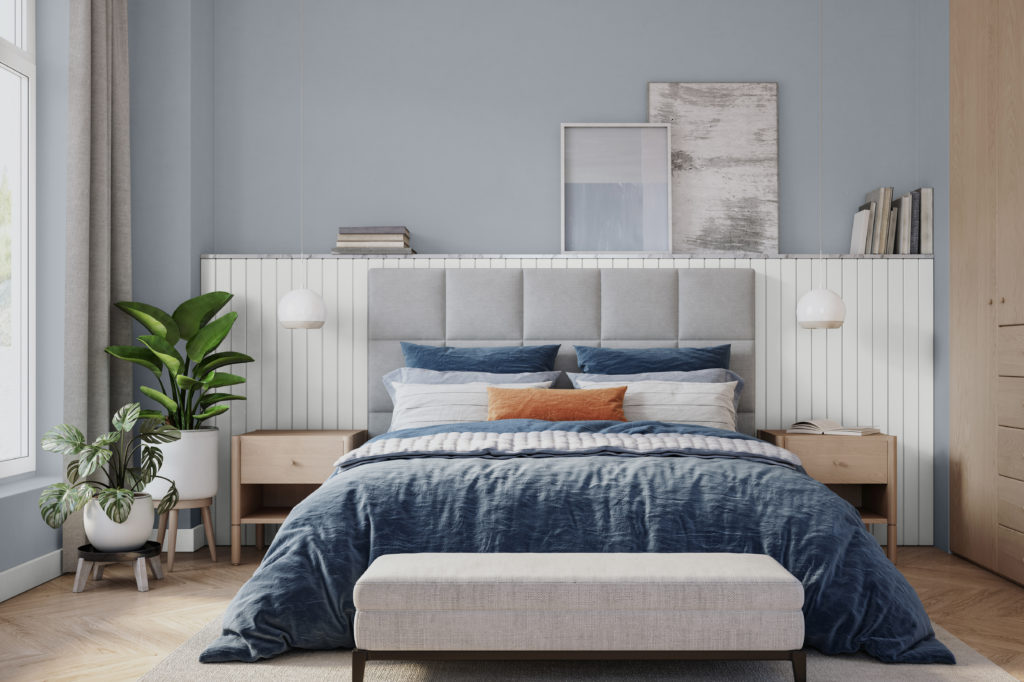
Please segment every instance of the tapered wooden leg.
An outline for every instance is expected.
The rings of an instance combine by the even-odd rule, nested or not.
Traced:
[[[163,547],[167,525],[167,512],[158,516],[158,525],[156,541],[160,544],[161,548]]]
[[[255,534],[255,539],[257,550],[261,552],[265,549],[265,545],[264,524],[254,524]]]
[[[806,653],[802,650],[792,652],[791,657],[795,682],[806,682]]]
[[[352,682],[363,682],[366,662],[366,653],[363,651],[355,648],[352,653],[352,673],[351,678]]]
[[[886,551],[887,555],[894,564],[896,563],[897,551],[897,525],[889,525],[887,528],[887,544]]]
[[[73,587],[73,593],[79,593],[85,590],[84,589],[93,566],[93,562],[84,560],[83,558],[79,558]]]
[[[103,578],[103,575],[105,564],[99,563],[95,563],[93,568],[92,575],[93,580],[99,580]]]
[[[202,520],[204,527],[205,533],[209,548],[212,562],[216,562],[216,551],[213,528],[213,524],[211,518],[210,508],[208,506],[201,508]]]
[[[148,559],[148,564],[152,572],[155,579],[163,579],[163,573],[159,554]]]
[[[173,567],[176,543],[176,538],[178,526],[178,509],[173,509],[168,512],[168,519],[169,535],[167,538],[167,568],[168,572],[173,572]]]
[[[149,590],[147,570],[145,558],[140,557],[140,558],[134,560],[133,563],[135,577],[137,584],[138,591],[145,592]]]
[[[231,561],[232,565],[239,565],[241,556],[241,526],[238,524],[232,524],[231,529]]]

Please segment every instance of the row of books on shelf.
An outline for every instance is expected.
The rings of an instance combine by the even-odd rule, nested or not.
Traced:
[[[865,202],[854,215],[850,250],[850,254],[933,254],[933,213],[934,193],[932,188],[920,188],[896,197],[892,187],[882,187],[868,193],[865,197]]]
[[[410,246],[408,229],[404,226],[371,226],[367,227],[339,227],[336,245],[331,252],[335,254],[382,254],[386,255],[401,254],[412,254],[416,253]]]

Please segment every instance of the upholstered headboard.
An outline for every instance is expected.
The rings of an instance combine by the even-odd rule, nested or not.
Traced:
[[[393,407],[380,378],[404,364],[399,341],[455,346],[482,346],[562,344],[555,369],[578,371],[573,344],[626,348],[731,345],[731,368],[745,379],[738,417],[738,431],[754,433],[755,386],[755,335],[754,271],[750,269],[377,269],[369,271],[368,326],[369,429],[372,436],[387,431]]]

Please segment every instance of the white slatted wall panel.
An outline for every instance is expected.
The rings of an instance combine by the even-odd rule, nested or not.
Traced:
[[[374,268],[754,268],[756,275],[756,427],[778,428],[804,417],[828,417],[848,424],[875,425],[899,438],[899,543],[910,545],[933,544],[933,261],[929,259],[733,258],[521,257],[309,258],[214,257],[201,260],[201,291],[224,290],[236,294],[229,307],[240,316],[224,347],[252,354],[257,362],[232,369],[247,378],[247,383],[227,390],[247,395],[247,401],[235,401],[230,412],[214,420],[221,431],[220,491],[214,508],[217,544],[229,544],[230,503],[229,435],[262,428],[365,428],[367,421],[367,271]],[[288,290],[305,282],[324,295],[329,317],[322,331],[284,330],[276,322],[276,301]],[[847,319],[841,330],[803,330],[794,321],[798,296],[822,282],[842,296],[847,306]],[[884,528],[876,527],[876,537],[884,541]],[[242,539],[252,543],[251,527]]]

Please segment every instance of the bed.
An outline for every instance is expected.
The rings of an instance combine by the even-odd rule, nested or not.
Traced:
[[[331,478],[297,507],[282,526],[259,568],[234,599],[224,618],[222,635],[200,655],[203,662],[260,660],[294,649],[352,648],[353,585],[373,559],[383,554],[426,552],[733,552],[770,554],[804,583],[807,644],[827,654],[864,651],[885,662],[954,662],[951,653],[936,639],[917,595],[864,528],[855,509],[804,473],[795,455],[753,438],[755,382],[754,281],[752,270],[447,270],[385,269],[370,271],[368,357],[370,442],[342,459]],[[731,346],[731,368],[746,381],[736,412],[736,431],[658,422],[500,420],[390,431],[392,404],[380,378],[404,364],[401,341],[441,346],[503,346],[560,344],[555,369],[576,371],[575,345],[628,348]]]

